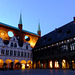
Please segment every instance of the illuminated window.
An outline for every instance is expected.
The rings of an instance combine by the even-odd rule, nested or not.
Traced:
[[[13,37],[14,35],[12,31],[8,31],[8,35],[9,37]]]

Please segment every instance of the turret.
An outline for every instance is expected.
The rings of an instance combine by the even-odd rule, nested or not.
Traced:
[[[22,15],[20,13],[20,18],[18,26],[19,29],[22,30]]]

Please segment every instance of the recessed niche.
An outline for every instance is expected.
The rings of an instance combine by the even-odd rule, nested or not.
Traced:
[[[8,35],[9,37],[13,37],[14,35],[12,31],[8,31]]]
[[[27,36],[25,36],[25,40],[28,41],[31,39]]]

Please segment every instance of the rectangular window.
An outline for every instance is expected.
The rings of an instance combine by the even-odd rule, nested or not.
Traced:
[[[13,56],[13,51],[10,51],[10,56]]]
[[[26,51],[24,56],[26,57]]]
[[[23,57],[23,52],[21,52],[21,56]]]
[[[18,56],[20,56],[20,52],[18,52]]]
[[[16,56],[16,51],[14,51],[14,56]]]
[[[6,51],[2,50],[1,51],[1,55],[4,55],[4,52]]]
[[[9,55],[9,50],[6,50],[6,55]]]

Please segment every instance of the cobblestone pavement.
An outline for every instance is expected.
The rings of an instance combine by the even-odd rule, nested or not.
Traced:
[[[61,70],[57,69],[53,70],[55,69],[26,69],[24,70],[14,70],[4,71],[0,71],[0,75],[75,75],[75,71],[71,70],[63,70],[59,69]]]

